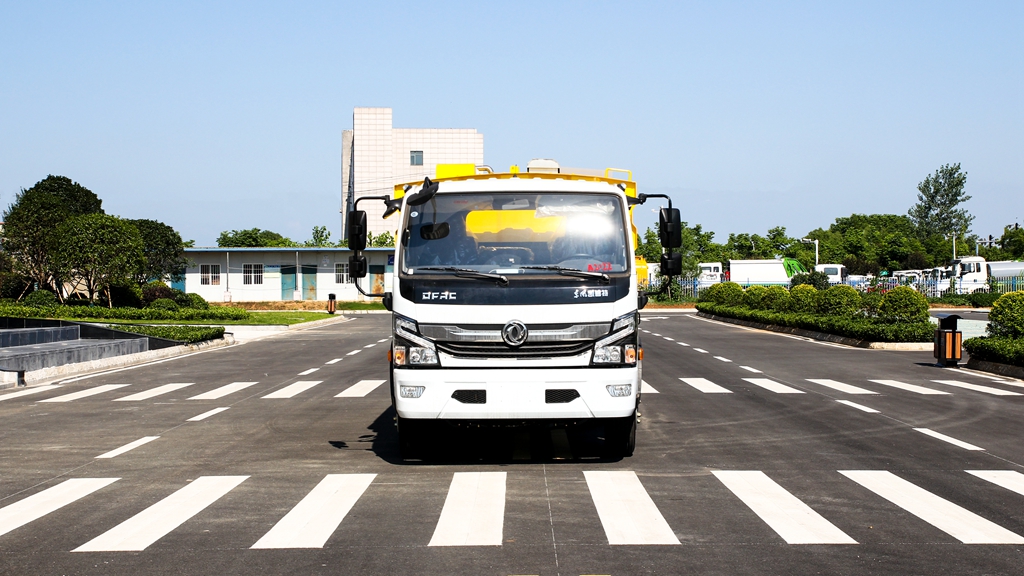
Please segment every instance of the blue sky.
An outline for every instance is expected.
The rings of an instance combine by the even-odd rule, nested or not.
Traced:
[[[547,156],[569,166],[630,168],[642,191],[670,193],[689,223],[701,223],[723,242],[729,232],[756,232],[781,224],[796,236],[852,213],[904,213],[915,202],[916,184],[942,164],[960,162],[967,173],[976,233],[999,235],[1003,225],[1024,220],[1024,2],[709,2],[695,3],[519,2],[515,3],[15,2],[0,0],[0,205],[7,206],[18,191],[52,173],[70,177],[98,193],[108,214],[163,220],[200,245],[212,245],[221,230],[260,227],[303,241],[314,225],[326,225],[339,237],[340,140],[356,106],[391,106],[396,127],[473,127],[485,134],[485,160],[495,168]],[[651,213],[640,215],[641,229],[655,220]]]

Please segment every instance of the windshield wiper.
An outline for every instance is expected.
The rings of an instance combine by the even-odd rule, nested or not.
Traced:
[[[507,286],[509,282],[506,276],[502,275],[477,271],[472,269],[449,266],[431,266],[415,268],[417,270],[440,271],[452,272],[456,277],[480,279],[483,280],[495,280],[502,286]]]
[[[522,269],[526,269],[547,270],[556,271],[563,275],[585,278],[595,278],[600,279],[606,283],[610,283],[610,279],[606,274],[599,272],[594,272],[584,271],[573,268],[554,265],[528,265],[519,267]]]

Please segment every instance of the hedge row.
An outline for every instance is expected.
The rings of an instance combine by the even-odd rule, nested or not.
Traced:
[[[1024,367],[1024,339],[1019,339],[999,337],[981,337],[968,339],[964,343],[964,348],[968,351],[972,358],[985,361],[1007,364]]]
[[[110,325],[109,328],[142,335],[179,341],[190,343],[194,343],[222,338],[225,332],[224,327],[186,326],[156,326],[134,325]]]
[[[250,315],[245,309],[226,307],[212,307],[207,309],[184,308],[177,310],[167,310],[151,308],[126,308],[122,307],[110,308],[98,306],[28,306],[20,304],[0,303],[0,316],[85,319],[155,320],[177,320],[182,321],[205,320],[246,320]]]
[[[927,321],[892,323],[873,318],[850,316],[827,316],[814,314],[791,312],[779,312],[767,310],[753,310],[745,307],[720,305],[704,302],[696,305],[699,311],[720,316],[780,326],[810,330],[874,342],[929,342],[933,339],[935,326]]]

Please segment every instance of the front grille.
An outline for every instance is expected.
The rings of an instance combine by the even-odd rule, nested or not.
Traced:
[[[545,358],[571,356],[575,356],[583,353],[591,347],[592,342],[576,342],[532,344],[528,343],[514,348],[502,343],[481,342],[471,343],[437,342],[436,345],[438,349],[453,356],[475,358]]]
[[[580,395],[576,389],[549,389],[545,391],[545,402],[549,404],[560,403],[568,403],[580,397]]]
[[[486,390],[458,390],[452,393],[452,398],[462,403],[471,404],[486,404]]]

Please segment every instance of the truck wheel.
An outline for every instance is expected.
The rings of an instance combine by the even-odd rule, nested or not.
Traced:
[[[429,441],[429,435],[427,427],[425,423],[400,417],[397,418],[400,454],[403,459],[423,459],[425,452],[425,446],[427,446]]]
[[[633,455],[635,449],[637,421],[636,416],[636,411],[628,417],[609,420],[605,426],[605,452],[610,457],[628,457]]]

